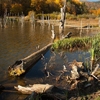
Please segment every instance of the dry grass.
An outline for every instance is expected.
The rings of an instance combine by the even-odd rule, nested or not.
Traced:
[[[88,25],[90,26],[97,27],[98,27],[100,23],[99,24],[99,19],[98,18],[94,19],[91,18],[89,19],[82,18],[84,19],[72,20],[66,19],[65,26],[66,27],[73,27],[77,28],[81,27],[81,21],[82,23],[82,27],[84,27]],[[43,22],[48,24],[48,21],[51,25],[52,24],[56,26],[57,26],[61,23],[60,22],[59,20],[51,20],[47,21],[49,20],[43,20],[45,21]],[[40,23],[43,21],[41,20],[36,21]]]
[[[82,22],[82,27],[89,25],[92,26],[98,26],[99,24],[99,19],[81,19],[79,20],[67,20],[66,22],[66,26],[71,25],[72,26],[81,27],[81,20]]]

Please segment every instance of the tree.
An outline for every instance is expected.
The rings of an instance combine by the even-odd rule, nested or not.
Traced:
[[[10,12],[14,14],[19,14],[17,13],[21,14],[23,10],[22,9],[22,5],[17,3],[11,5],[11,9]]]
[[[7,0],[2,0],[0,1],[0,16],[4,16],[5,10],[7,9],[7,12],[9,10],[9,6],[8,5],[10,5],[10,1]],[[8,8],[8,9],[7,9]]]
[[[26,16],[31,9],[30,7],[31,3],[31,0],[12,0],[12,4],[13,4],[17,3],[22,5],[23,12]]]
[[[46,0],[31,0],[31,6],[33,10],[37,13],[41,13],[42,11],[45,12],[45,10],[44,10],[46,6]]]
[[[42,13],[42,12],[46,13],[50,13],[58,10],[59,9],[60,10],[59,4],[58,6],[54,0],[31,0],[31,6],[36,13]]]
[[[79,1],[81,0],[68,0],[67,3],[67,12],[68,12],[75,15],[80,14],[86,13],[87,12],[87,8],[85,4],[85,3]]]

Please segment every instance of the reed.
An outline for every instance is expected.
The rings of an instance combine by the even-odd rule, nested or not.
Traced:
[[[91,68],[91,72],[93,68],[93,67],[95,64],[96,61],[97,63],[97,59],[100,58],[99,55],[100,57],[100,52],[99,54],[100,50],[100,35],[99,35],[92,37],[91,43],[90,54],[91,55],[90,62],[91,67],[90,65]]]
[[[95,58],[95,52],[94,48],[91,48],[90,51],[91,58],[90,61],[90,71],[92,72],[93,67],[95,60],[94,56]]]
[[[92,42],[91,46],[90,51],[91,58],[90,56],[90,70],[92,71],[95,59],[95,49],[96,39],[94,38],[92,38],[91,42],[92,40],[91,44]]]
[[[92,38],[86,37],[83,38],[79,37],[77,38],[69,38],[61,40],[58,41],[53,44],[52,48],[55,49],[65,49],[69,51],[78,50],[78,49],[82,49],[86,48],[90,46],[90,39]]]

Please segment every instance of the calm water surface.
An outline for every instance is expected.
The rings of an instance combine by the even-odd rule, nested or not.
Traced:
[[[1,28],[0,26],[0,84],[6,85],[7,86],[12,87],[15,85],[19,85],[17,84],[23,85],[37,83],[44,83],[43,79],[44,80],[45,80],[45,76],[43,72],[44,64],[43,64],[44,62],[40,60],[39,62],[34,65],[28,73],[23,77],[19,77],[15,78],[16,77],[10,77],[7,72],[7,70],[8,66],[13,64],[15,61],[23,58],[31,54],[37,50],[38,44],[40,49],[41,48],[48,44],[52,41],[51,38],[51,27],[48,27],[48,25],[44,25],[44,27],[39,24],[41,23],[36,23],[35,26],[29,23],[30,22],[25,22],[22,26],[20,22],[15,22],[13,23],[9,23],[6,28]],[[59,75],[57,74],[56,74],[54,70],[62,69],[63,64],[65,64],[63,58],[61,58],[60,53],[55,52],[55,56],[50,50],[45,54],[45,59],[46,57],[45,64],[47,61],[49,68],[49,70],[55,75]],[[75,59],[78,60],[83,61],[85,57],[89,57],[90,56],[88,52],[81,52],[78,51],[73,53],[68,53],[64,54],[67,56],[69,62]],[[73,36],[75,36],[79,35],[79,30],[74,30],[65,28],[65,33],[63,34],[67,34],[70,30],[73,34]],[[58,28],[59,27],[55,26],[55,32],[58,33]],[[47,80],[46,83],[50,82],[52,83],[54,81]],[[81,58],[80,56],[81,54]],[[0,97],[1,99],[1,95]]]
[[[1,28],[0,26],[0,76],[1,80],[0,81],[4,80],[5,78],[6,80],[7,74],[7,70],[8,66],[12,64],[17,60],[21,59],[27,56],[36,51],[38,50],[36,49],[38,46],[38,44],[40,48],[41,48],[46,45],[52,41],[51,38],[51,27],[48,27],[48,25],[40,25],[40,23],[36,23],[35,26],[31,24],[28,22],[24,22],[24,23],[22,26],[20,22],[9,22],[11,23],[7,24],[6,28]],[[55,30],[55,32],[58,33],[58,28],[56,25]],[[65,30],[65,35],[68,31],[70,30],[66,31]]]
[[[22,27],[21,24],[17,22],[14,23],[9,23],[6,28],[0,28],[0,59],[1,57],[0,62],[0,76],[1,80],[0,81],[2,81],[6,76],[6,72],[9,65],[13,64],[16,60],[21,59],[27,56],[36,51],[38,50],[36,49],[39,44],[40,49],[41,48],[51,42],[51,31],[46,28],[48,27],[43,27],[39,25],[41,24],[36,24],[36,26],[34,26],[27,22],[24,23]]]

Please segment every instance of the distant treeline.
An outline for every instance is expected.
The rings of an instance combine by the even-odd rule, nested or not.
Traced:
[[[23,15],[21,14],[27,15],[29,11],[33,10],[36,14],[43,13],[48,14],[46,13],[60,12],[60,8],[64,5],[64,0],[2,0],[0,3],[0,15],[4,14],[5,13],[6,13],[10,15]],[[80,0],[65,0],[67,1],[66,4],[66,11],[71,14],[77,15],[79,14],[90,13],[94,13],[95,15],[95,11],[93,11],[98,9],[99,8],[95,9],[90,10],[90,9],[88,5],[90,5],[85,3],[86,2],[80,2]],[[97,12],[96,15],[99,15],[100,12],[98,10],[98,14]]]

